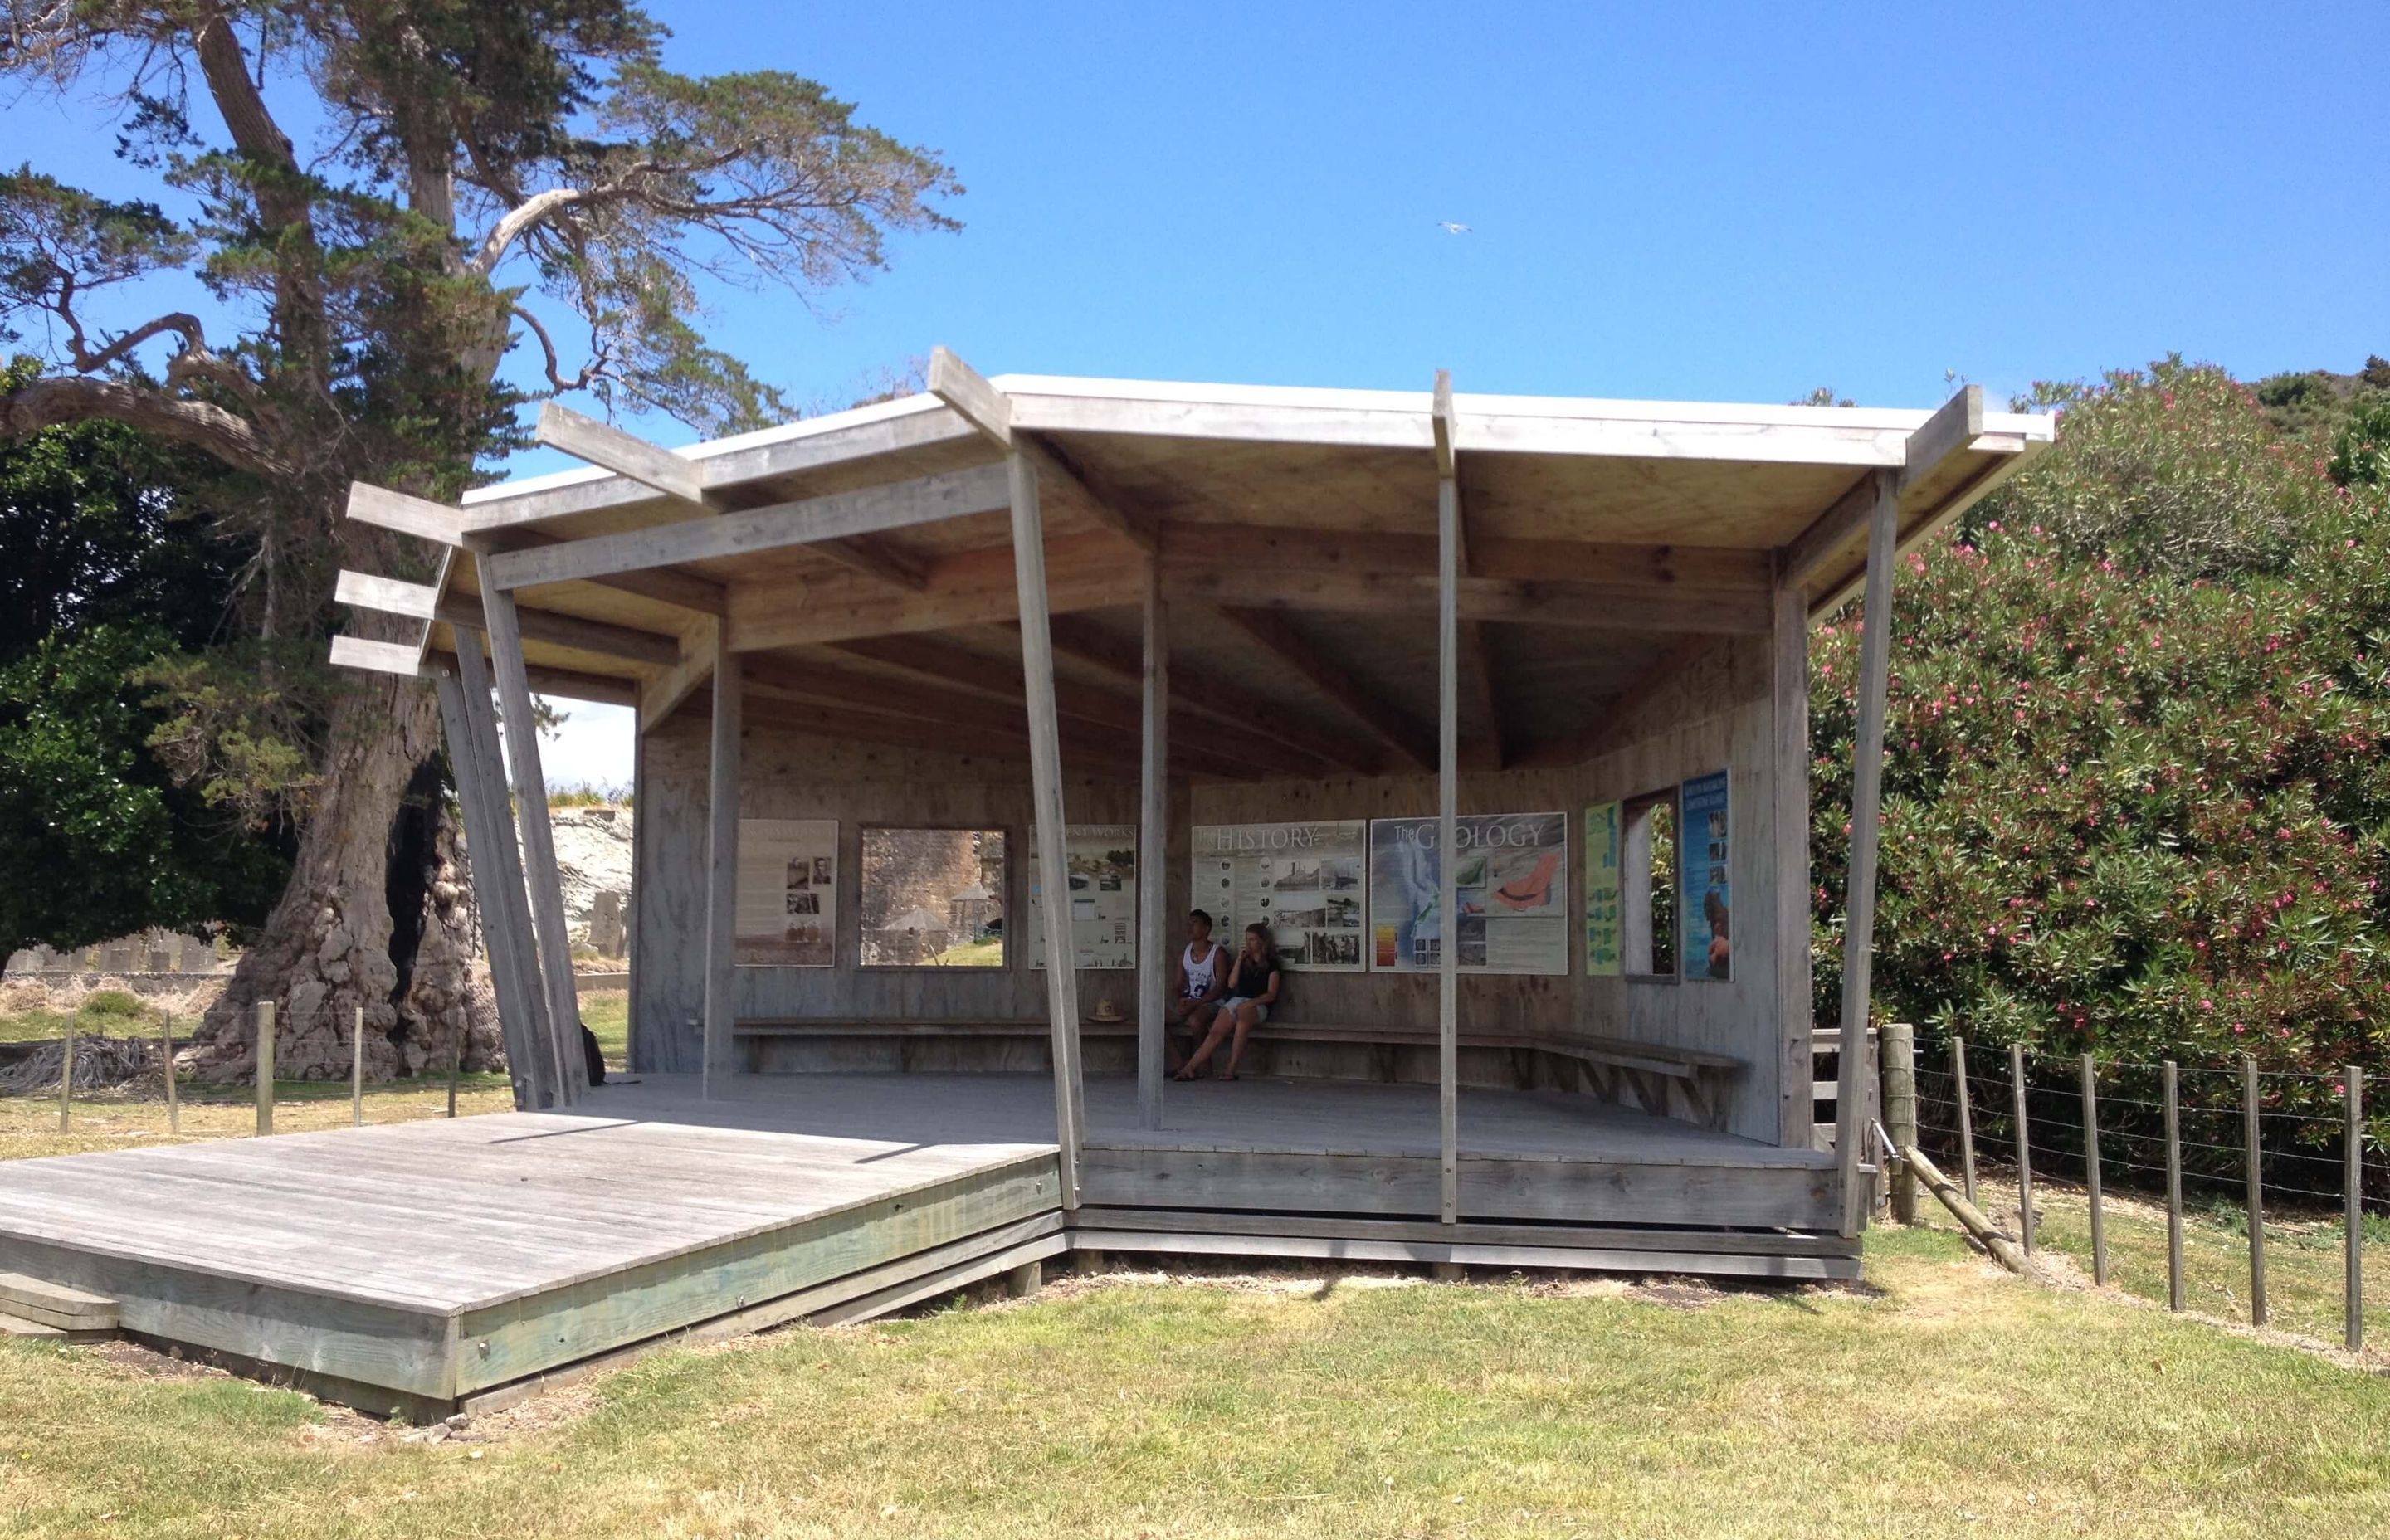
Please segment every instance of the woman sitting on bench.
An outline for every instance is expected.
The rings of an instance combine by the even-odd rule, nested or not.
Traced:
[[[1283,970],[1268,927],[1256,923],[1246,928],[1243,948],[1230,973],[1226,998],[1221,1001],[1208,1034],[1175,1077],[1182,1082],[1196,1079],[1206,1061],[1224,1040],[1233,1037],[1226,1068],[1217,1078],[1223,1081],[1238,1081],[1238,1070],[1253,1030],[1266,1020],[1271,1007],[1279,997]]]

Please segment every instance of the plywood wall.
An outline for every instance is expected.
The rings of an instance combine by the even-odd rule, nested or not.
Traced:
[[[1731,982],[1664,982],[1582,975],[1583,851],[1571,853],[1572,973],[1564,977],[1463,977],[1462,1030],[1611,1036],[1713,1050],[1746,1059],[1728,1120],[1732,1131],[1773,1142],[1783,1133],[1787,1022],[1806,1018],[1806,1002],[1779,1000],[1777,946],[1806,946],[1807,913],[1780,914],[1779,849],[1806,852],[1774,828],[1770,651],[1767,638],[1725,639],[1635,709],[1616,750],[1578,767],[1466,774],[1458,794],[1461,814],[1567,811],[1575,845],[1586,805],[1651,792],[1724,767],[1730,771],[1735,965]],[[867,824],[1005,828],[1010,836],[1009,917],[1024,916],[1030,791],[1025,765],[804,738],[777,728],[752,727],[746,741],[742,813],[749,817],[834,817],[842,825],[838,968],[739,969],[741,1016],[1039,1017],[1045,1008],[1040,979],[1016,944],[1002,971],[856,969],[858,831]],[[638,1068],[694,1070],[700,979],[706,719],[692,709],[645,736],[640,757],[633,1052]],[[1184,905],[1193,824],[1433,815],[1435,778],[1415,776],[1180,787],[1173,801],[1169,892]],[[1434,1025],[1433,975],[1298,973],[1289,980],[1284,1013],[1291,1020]],[[1078,823],[1135,823],[1135,786],[1073,778],[1066,789],[1067,817]],[[1080,997],[1087,1009],[1107,994],[1133,1012],[1133,979],[1126,972],[1083,971]]]

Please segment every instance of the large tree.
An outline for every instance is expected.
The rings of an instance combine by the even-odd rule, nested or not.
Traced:
[[[349,4],[284,0],[0,0],[0,74],[108,120],[118,139],[123,185],[99,193],[27,168],[0,175],[0,327],[49,353],[52,369],[0,391],[0,439],[105,418],[206,453],[232,475],[248,561],[238,579],[239,641],[159,678],[177,714],[162,736],[182,773],[225,804],[287,805],[303,828],[290,883],[206,1029],[227,1070],[240,1067],[251,1001],[276,998],[299,1048],[363,1005],[373,1030],[400,1038],[418,915],[405,913],[424,884],[392,880],[392,853],[432,849],[402,814],[420,802],[440,739],[430,693],[409,680],[336,681],[320,663],[336,567],[427,571],[430,555],[338,519],[353,478],[453,498],[512,436],[525,399],[576,391],[720,433],[789,416],[778,393],[707,341],[696,323],[698,283],[711,276],[817,290],[881,267],[889,233],[949,226],[938,204],[959,188],[940,159],[867,127],[815,82],[769,70],[694,79],[662,67],[663,30],[636,6],[601,0],[402,0]]]
[[[238,564],[238,551],[215,535],[208,497],[223,474],[203,456],[102,421],[0,443],[0,954],[42,942],[71,948],[154,926],[185,929],[221,919],[239,929],[262,923],[289,875],[289,824],[210,804],[199,786],[178,784],[150,741],[165,722],[151,701],[150,672],[186,660],[213,644]],[[24,383],[32,370],[0,370],[0,387]]]

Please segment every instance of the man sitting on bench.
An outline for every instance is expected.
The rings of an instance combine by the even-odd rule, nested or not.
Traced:
[[[1213,1006],[1227,989],[1230,960],[1227,950],[1212,940],[1214,922],[1208,912],[1199,908],[1189,911],[1187,945],[1176,967],[1166,1012],[1164,1040],[1169,1072],[1176,1073],[1186,1061],[1176,1034],[1183,1030],[1189,1033],[1189,1045],[1203,1033],[1214,1013]]]

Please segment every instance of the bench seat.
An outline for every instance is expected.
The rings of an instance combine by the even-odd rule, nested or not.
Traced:
[[[1664,1116],[1683,1117],[1709,1128],[1724,1128],[1733,1079],[1746,1069],[1744,1060],[1713,1052],[1600,1036],[1561,1039],[1523,1033],[1462,1032],[1458,1046],[1467,1050],[1509,1054],[1519,1061],[1519,1083],[1549,1086],[1556,1081],[1563,1087]],[[764,1069],[764,1044],[775,1039],[892,1043],[902,1068],[914,1067],[905,1044],[971,1039],[1023,1045],[1043,1044],[1051,1033],[1046,1018],[743,1018],[734,1024],[733,1040],[744,1045],[750,1072]],[[1401,1079],[1397,1059],[1404,1050],[1433,1050],[1440,1044],[1437,1030],[1419,1026],[1272,1020],[1257,1028],[1251,1040],[1256,1046],[1316,1044],[1373,1049],[1374,1079]],[[1134,1039],[1135,1021],[1100,1022],[1089,1019],[1081,1022],[1082,1038]],[[1544,1076],[1534,1073],[1536,1059],[1548,1066]]]

